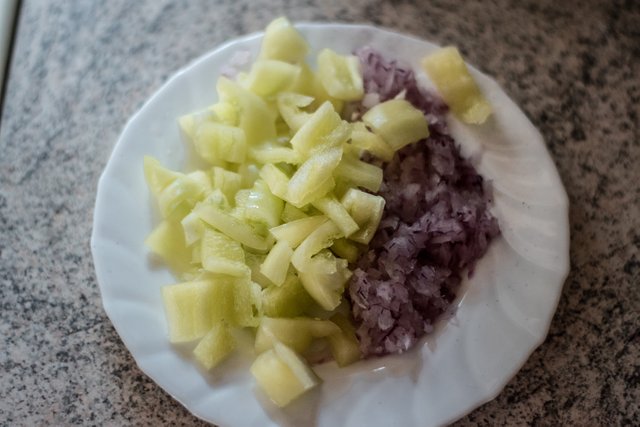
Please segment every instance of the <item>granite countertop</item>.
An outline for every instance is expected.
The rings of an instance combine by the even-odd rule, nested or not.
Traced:
[[[89,246],[97,180],[126,121],[173,72],[229,38],[259,30],[276,15],[286,14],[293,20],[369,22],[444,44],[459,45],[469,61],[497,79],[542,132],[570,197],[571,267],[549,335],[498,397],[457,422],[455,426],[494,425],[640,425],[640,124],[640,3],[632,1],[501,0],[492,2],[352,0],[348,2],[277,0],[171,1],[167,0],[56,2],[25,0],[21,6],[0,125],[0,425],[203,425],[139,370],[102,309]]]

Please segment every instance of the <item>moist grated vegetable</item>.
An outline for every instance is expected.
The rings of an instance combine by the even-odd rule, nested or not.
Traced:
[[[484,255],[492,239],[500,233],[496,218],[490,213],[491,189],[470,163],[462,157],[454,141],[448,133],[445,116],[448,108],[440,98],[418,86],[412,70],[393,61],[388,62],[369,46],[355,51],[362,64],[365,96],[361,104],[353,106],[353,116],[361,115],[378,102],[401,96],[425,113],[430,125],[430,137],[405,147],[397,152],[392,161],[384,165],[384,179],[379,193],[386,201],[382,221],[366,252],[360,257],[349,285],[349,294],[362,353],[367,356],[404,352],[413,346],[421,336],[431,331],[437,318],[449,310],[465,270],[471,273],[477,260]]]

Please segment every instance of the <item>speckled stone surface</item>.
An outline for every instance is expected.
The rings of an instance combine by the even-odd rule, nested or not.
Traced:
[[[68,1],[25,0],[22,4],[0,125],[0,425],[202,425],[139,370],[104,314],[94,273],[89,244],[97,180],[126,121],[173,72],[228,38],[261,29],[274,15],[286,14],[294,20],[335,20],[378,24],[444,44],[457,44],[472,63],[496,78],[542,131],[571,200],[571,269],[548,338],[497,398],[457,422],[456,426],[530,425],[557,426],[640,425],[640,76],[640,3],[633,1],[502,0],[493,2],[352,0],[348,2],[275,0],[197,1]]]

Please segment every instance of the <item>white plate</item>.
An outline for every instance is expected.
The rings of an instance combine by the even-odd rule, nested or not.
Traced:
[[[320,426],[433,426],[451,422],[496,396],[546,336],[569,266],[568,199],[540,133],[494,81],[473,69],[474,75],[496,111],[491,121],[482,127],[468,127],[452,120],[451,128],[464,153],[473,156],[481,173],[494,183],[495,207],[502,233],[478,265],[460,300],[456,318],[443,322],[421,347],[404,355],[361,362],[341,370],[331,363],[317,369],[325,384],[284,410],[275,409],[257,389],[247,369],[248,360],[231,360],[216,374],[203,374],[186,351],[169,344],[159,287],[176,281],[168,272],[152,264],[142,243],[155,223],[155,212],[143,176],[143,155],[153,155],[170,168],[183,169],[186,155],[175,118],[215,102],[214,82],[222,67],[229,62],[235,52],[249,50],[255,57],[263,34],[254,34],[229,42],[194,62],[167,82],[127,124],[99,182],[91,246],[105,310],[141,369],[196,416],[223,426],[315,425]],[[371,45],[388,57],[409,62],[417,71],[420,58],[438,48],[434,44],[370,26],[327,24],[299,24],[314,53],[325,46],[346,54],[363,45]]]

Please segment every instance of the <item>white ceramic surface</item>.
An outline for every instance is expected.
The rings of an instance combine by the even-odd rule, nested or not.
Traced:
[[[127,124],[99,182],[91,246],[105,310],[141,369],[198,417],[223,426],[261,426],[284,425],[369,427],[395,425],[410,426],[433,426],[449,423],[496,396],[546,336],[569,266],[568,199],[540,133],[494,81],[475,70],[471,70],[496,111],[491,120],[481,127],[468,127],[451,119],[450,128],[466,155],[473,155],[480,172],[494,183],[495,207],[502,231],[465,286],[455,318],[440,322],[436,331],[420,347],[404,355],[364,361],[340,370],[332,363],[317,368],[324,385],[283,410],[276,409],[257,389],[247,369],[249,360],[241,358],[227,362],[214,374],[204,374],[185,350],[169,345],[159,287],[176,281],[168,271],[153,264],[143,244],[157,217],[145,183],[142,165],[143,155],[152,155],[171,168],[184,168],[186,156],[175,118],[215,102],[215,78],[236,52],[246,49],[256,56],[262,34],[254,34],[225,44],[194,62],[167,82]],[[315,52],[324,46],[346,54],[358,46],[371,45],[390,58],[404,60],[418,70],[418,60],[438,47],[428,42],[368,26],[329,24],[299,24],[299,28]]]

